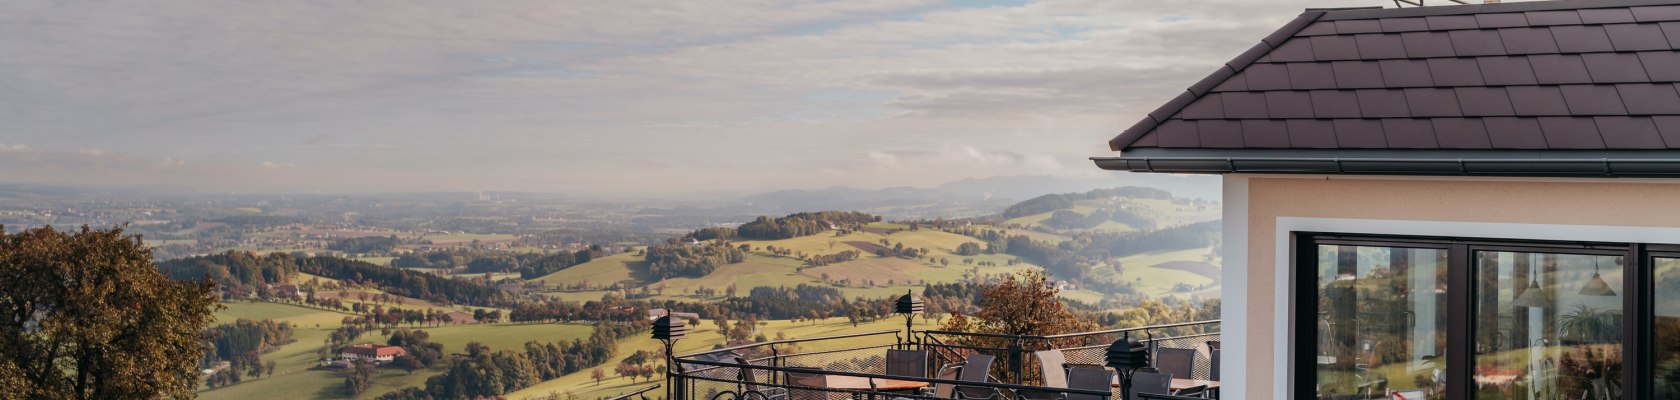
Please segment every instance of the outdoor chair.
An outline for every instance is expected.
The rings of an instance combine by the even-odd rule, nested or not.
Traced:
[[[1039,386],[1049,388],[1068,388],[1068,373],[1065,369],[1065,355],[1059,350],[1034,351],[1033,356],[1038,360],[1041,372],[1042,382]],[[1018,394],[1018,398],[1030,400],[1059,399],[1063,397],[1063,392],[1048,391],[1022,390]]]
[[[1133,374],[1130,392],[1127,400],[1140,400],[1143,393],[1160,394],[1171,394],[1171,382],[1173,375],[1166,373],[1144,372],[1139,371]]]
[[[995,360],[994,356],[979,354],[971,354],[966,357],[957,380],[967,382],[974,382],[983,383],[988,382],[990,369]],[[968,386],[958,386],[956,389],[957,399],[999,399],[1005,397],[996,388]]]
[[[1221,350],[1215,346],[1210,353],[1210,379],[1214,381],[1220,381],[1220,360],[1221,360],[1220,356]],[[1213,344],[1217,342],[1209,342]]]
[[[821,373],[820,368],[809,372],[789,371],[784,374],[786,384],[792,387],[788,389],[788,396],[790,400],[825,400],[828,392],[821,390],[800,389],[803,388],[827,388],[827,375]]]
[[[1076,368],[1067,371],[1067,388],[1073,389],[1102,391],[1107,392],[1111,391],[1115,376],[1113,371],[1105,369]],[[1109,396],[1075,394],[1066,394],[1065,400],[1104,400]]]
[[[925,350],[888,350],[886,356],[886,375],[920,378],[927,378],[928,354]]]
[[[1181,396],[1200,397],[1205,397],[1209,390],[1207,385],[1201,385],[1193,387],[1177,390],[1172,392],[1173,395]]]
[[[954,398],[954,391],[955,385],[943,383],[936,383],[930,387],[921,389],[921,396],[929,396],[944,399],[949,399]],[[958,363],[943,365],[936,373],[934,378],[942,380],[957,380],[961,369],[962,364]]]
[[[1204,400],[1203,398],[1197,397],[1190,397],[1173,395],[1157,394],[1152,393],[1148,394],[1142,394],[1140,398],[1142,400]]]
[[[1161,372],[1170,374],[1176,377],[1185,378],[1193,378],[1194,364],[1196,350],[1192,349],[1161,348],[1157,350],[1155,367]]]
[[[758,384],[757,379],[758,370],[746,368],[740,368],[740,382],[742,382],[747,390],[757,392],[763,395],[766,400],[775,400],[788,398],[789,393],[787,388],[763,385]],[[743,365],[751,365],[747,360],[741,357],[734,357],[736,363]]]

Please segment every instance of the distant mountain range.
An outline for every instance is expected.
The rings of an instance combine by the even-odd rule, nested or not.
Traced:
[[[1167,190],[1176,196],[1219,200],[1219,178],[1211,176],[1180,176],[1156,174],[1115,174],[1104,176],[1020,176],[968,179],[952,182],[929,188],[899,187],[872,189],[838,187],[810,190],[784,190],[745,196],[721,207],[725,210],[753,213],[777,214],[804,211],[829,210],[858,210],[894,218],[942,217],[962,217],[992,214],[1018,202],[1047,194],[1062,193],[1083,193],[1091,190],[1124,186],[1144,186]]]

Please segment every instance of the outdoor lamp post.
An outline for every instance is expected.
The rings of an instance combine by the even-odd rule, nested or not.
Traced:
[[[907,290],[907,294],[895,300],[895,313],[904,315],[906,319],[906,337],[907,341],[913,339],[912,326],[915,314],[920,314],[924,312],[925,307],[922,299],[914,295],[912,291]]]
[[[1116,370],[1122,391],[1122,399],[1129,399],[1132,385],[1132,377],[1138,369],[1150,367],[1148,347],[1132,338],[1127,333],[1126,337],[1116,341],[1108,347],[1105,356],[1105,365]]]
[[[665,387],[666,399],[672,399],[672,378],[675,374],[673,346],[675,341],[685,338],[688,328],[685,320],[675,317],[670,312],[654,321],[652,329],[652,338],[660,341],[665,345],[666,377]]]

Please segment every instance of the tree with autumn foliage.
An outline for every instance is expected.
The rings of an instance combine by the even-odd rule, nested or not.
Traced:
[[[80,231],[62,232],[46,226],[8,235],[0,226],[0,389],[0,398],[62,399],[192,398],[200,379],[197,364],[208,348],[201,335],[212,321],[216,305],[211,282],[180,282],[171,280],[152,263],[150,250],[137,235],[125,235],[121,227],[94,231],[84,226]]]
[[[1097,329],[1097,323],[1080,318],[1057,298],[1059,291],[1048,282],[1049,275],[1041,270],[1034,269],[1003,277],[1001,281],[984,286],[976,303],[979,310],[972,316],[953,311],[940,330],[963,332],[1008,335],[1051,335],[1092,331]],[[954,336],[947,342],[952,345],[1003,349],[1014,343],[1012,339],[971,336]],[[1088,345],[1089,338],[1071,338],[1051,341],[1035,341],[1026,344],[1034,347],[1027,350],[1040,350],[1035,347],[1060,348]],[[1037,373],[1029,369],[1028,376]],[[1002,368],[998,363],[993,367]]]

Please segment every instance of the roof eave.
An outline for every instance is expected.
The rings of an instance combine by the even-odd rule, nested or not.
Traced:
[[[1107,170],[1154,173],[1223,174],[1233,173],[1386,175],[1549,177],[1680,177],[1680,159],[1619,159],[1615,158],[1581,159],[1492,159],[1354,158],[1207,157],[1092,157],[1098,167]]]

